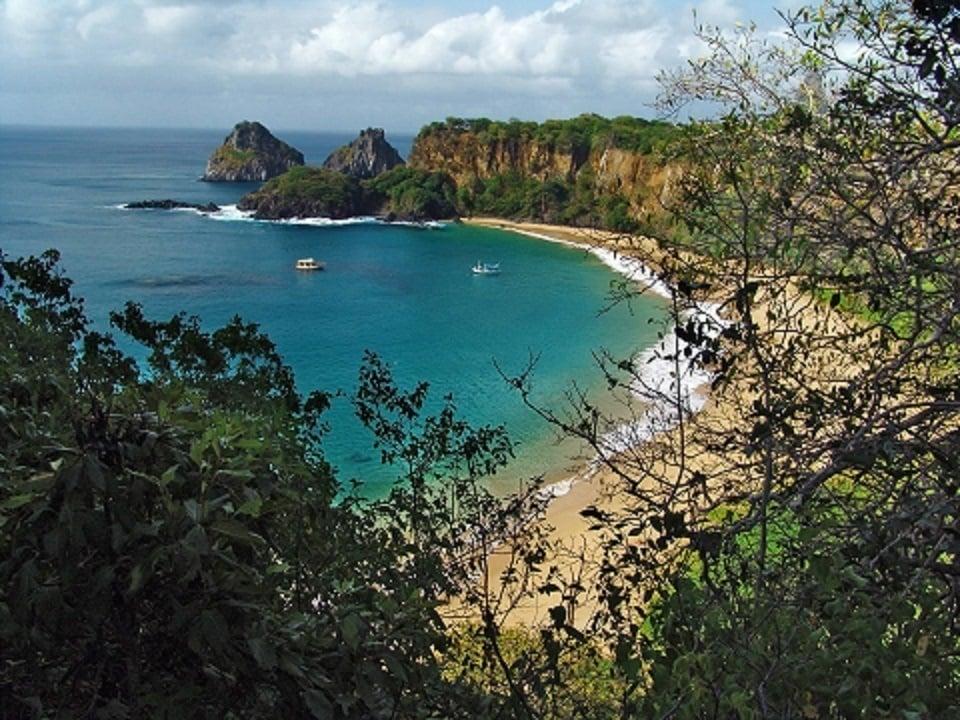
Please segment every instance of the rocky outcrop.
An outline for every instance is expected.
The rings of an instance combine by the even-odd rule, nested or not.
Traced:
[[[253,211],[256,218],[274,220],[281,219],[321,217],[335,219],[341,219],[365,214],[364,194],[357,179],[321,167],[295,167],[286,173],[271,180],[258,190],[243,197],[238,204],[238,210]]]
[[[386,141],[383,129],[369,128],[362,131],[357,139],[333,152],[324,162],[322,167],[360,179],[370,179],[405,163],[397,150]]]
[[[163,199],[161,200],[146,200],[131,202],[123,205],[124,209],[157,209],[161,210],[190,209],[205,213],[212,213],[220,211],[221,207],[211,202],[203,204],[193,203],[169,199]]]
[[[341,219],[358,216],[376,216],[389,221],[408,221],[419,222],[456,217],[454,198],[456,188],[448,176],[399,166],[373,179],[362,180],[330,169],[304,166],[292,169],[285,174],[271,180],[258,190],[243,197],[238,204],[239,209],[253,212],[255,218],[273,220],[300,218],[318,218]]]
[[[409,167],[447,173],[454,179],[458,187],[470,188],[475,181],[513,174],[542,181],[555,178],[574,183],[585,174],[589,174],[589,181],[600,195],[619,195],[626,199],[634,215],[639,216],[652,212],[659,212],[671,194],[679,176],[679,168],[662,162],[649,154],[602,144],[591,146],[543,142],[533,137],[490,138],[483,133],[434,127],[420,133],[415,141],[409,160]]]
[[[265,181],[282,174],[293,167],[304,165],[304,158],[301,152],[273,136],[266,127],[258,122],[243,121],[237,124],[221,146],[214,151],[208,160],[205,172],[201,179],[210,182],[238,182]]]
[[[573,179],[587,160],[587,152],[572,150],[562,151],[553,146],[536,141],[517,138],[490,141],[475,133],[467,132],[441,132],[419,135],[414,144],[409,163],[411,167],[435,171],[443,171],[452,176],[459,186],[467,185],[475,178],[485,180],[495,176],[514,172],[539,180],[555,177]]]

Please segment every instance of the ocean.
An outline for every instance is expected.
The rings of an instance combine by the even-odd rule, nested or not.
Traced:
[[[597,258],[581,250],[498,230],[453,224],[424,228],[366,222],[349,224],[258,222],[231,211],[208,217],[189,211],[123,210],[118,206],[130,201],[165,198],[230,206],[257,185],[198,183],[209,153],[221,143],[228,130],[27,128],[0,126],[0,250],[9,258],[57,248],[95,327],[107,330],[109,312],[132,300],[142,304],[148,318],[165,319],[180,311],[200,317],[209,330],[238,315],[263,327],[295,371],[299,390],[342,391],[329,414],[324,452],[342,481],[358,480],[367,496],[382,496],[397,477],[396,469],[381,466],[370,439],[354,417],[349,399],[364,351],[375,351],[390,365],[402,386],[428,381],[435,399],[451,393],[462,416],[476,424],[503,424],[517,444],[518,459],[489,483],[502,493],[535,476],[561,479],[587,459],[575,442],[558,442],[553,429],[526,407],[497,371],[519,373],[533,356],[539,358],[533,378],[534,399],[558,411],[573,381],[602,401],[604,383],[592,355],[603,348],[624,359],[653,345],[666,309],[653,296],[608,309],[610,287],[618,277]],[[308,163],[320,164],[330,151],[355,137],[351,133],[274,132],[303,152]],[[295,259],[308,256],[327,262],[325,272],[295,272]],[[470,270],[477,260],[501,263],[500,276],[474,276]],[[389,135],[388,140],[406,157],[414,138]]]

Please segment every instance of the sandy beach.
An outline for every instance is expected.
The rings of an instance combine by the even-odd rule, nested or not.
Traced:
[[[620,467],[594,463],[567,480],[549,504],[542,520],[552,542],[560,549],[550,561],[568,581],[577,580],[587,589],[580,607],[567,607],[568,616],[573,615],[577,624],[585,622],[597,601],[591,576],[600,560],[602,538],[580,512],[591,506],[627,515],[635,499],[624,491],[624,468],[631,473],[631,483],[662,494],[679,485],[677,475],[702,472],[718,491],[729,490],[731,482],[744,483],[739,457],[711,449],[709,440],[730,429],[747,427],[750,420],[750,400],[756,396],[756,389],[741,381],[728,384],[719,391],[708,392],[710,376],[700,375],[688,384],[693,412],[680,428],[663,426],[661,432],[639,432],[614,454]],[[520,233],[528,236],[579,247],[598,256],[614,270],[639,283],[651,285],[650,291],[669,294],[669,289],[657,280],[657,273],[675,259],[667,257],[654,240],[610,232],[541,224],[513,222],[494,218],[470,218],[467,223]],[[786,303],[796,333],[823,323],[825,317],[811,297],[791,288],[786,298],[758,299],[758,303]],[[505,624],[532,627],[547,620],[547,610],[560,602],[558,594],[526,599],[508,612]],[[496,593],[501,573],[511,565],[511,555],[500,549],[490,556],[489,582]],[[824,361],[827,377],[837,377],[837,364],[828,357]],[[684,448],[682,461],[673,452],[682,444]]]
[[[623,511],[628,501],[619,491],[620,480],[612,469],[601,464],[583,466],[571,477],[545,489],[555,495],[548,506],[542,521],[549,530],[549,538],[560,550],[551,561],[569,581],[579,577],[588,588],[591,568],[599,557],[600,536],[589,529],[592,522],[581,516],[581,511],[590,506]],[[663,256],[655,240],[607,231],[534,223],[522,223],[493,218],[476,217],[464,220],[465,223],[513,232],[547,241],[562,243],[591,253],[626,278],[648,287],[650,291],[669,298],[669,290],[658,278]],[[533,626],[547,619],[547,611],[559,602],[557,595],[542,595],[525,601],[510,610],[506,622],[511,625]],[[496,593],[501,575],[511,563],[510,553],[499,549],[490,557],[490,583]],[[708,400],[705,387],[690,388],[697,395],[699,412],[720,412],[716,402]],[[589,594],[580,608],[568,608],[579,620],[585,620],[596,598]],[[663,467],[659,471],[667,483],[676,472],[675,468]],[[626,452],[637,451],[638,439]],[[696,385],[705,384],[709,379],[704,377]]]

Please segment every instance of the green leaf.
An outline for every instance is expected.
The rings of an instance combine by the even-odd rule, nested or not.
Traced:
[[[237,514],[248,515],[255,518],[260,516],[263,500],[258,497],[256,498],[252,498],[243,503],[237,510]]]
[[[247,545],[252,545],[260,542],[260,538],[252,533],[240,522],[231,518],[219,518],[210,525],[213,531]]]
[[[13,510],[28,504],[38,497],[34,494],[22,494],[8,498],[0,504],[0,509]]]
[[[303,699],[314,718],[321,720],[326,720],[334,716],[333,706],[326,695],[317,690],[311,689],[304,692]]]
[[[277,666],[277,655],[275,647],[269,641],[262,637],[251,637],[247,639],[248,646],[252,654],[260,667],[266,670],[271,670]]]
[[[164,471],[160,478],[160,486],[165,487],[171,483],[175,479],[177,470],[179,469],[179,465],[174,465]]]
[[[146,579],[146,574],[142,565],[139,563],[133,567],[130,574],[130,580],[128,588],[128,593],[133,594],[139,591],[145,583]]]
[[[350,649],[355,650],[359,647],[359,637],[361,629],[361,623],[358,617],[352,614],[349,614],[342,618],[339,625],[342,637]]]

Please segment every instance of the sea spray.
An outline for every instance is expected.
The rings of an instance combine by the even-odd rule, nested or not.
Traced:
[[[637,354],[633,359],[633,366],[638,376],[631,385],[632,393],[646,402],[646,407],[637,418],[619,425],[598,438],[604,456],[618,454],[649,440],[656,435],[674,429],[681,421],[700,411],[706,403],[706,393],[702,391],[712,380],[712,373],[695,362],[696,352],[685,352],[689,344],[679,338],[674,327],[659,342]],[[652,292],[671,299],[674,291],[659,276],[640,259],[614,250],[525,230],[503,227],[519,234],[561,244],[588,252],[629,281],[643,285]],[[702,325],[706,338],[719,336],[726,324],[719,314],[720,306],[714,303],[701,303],[697,308],[682,315],[680,319]],[[559,497],[569,493],[576,481],[593,476],[601,468],[602,458],[598,454],[583,472],[544,487],[540,492],[545,496]]]

